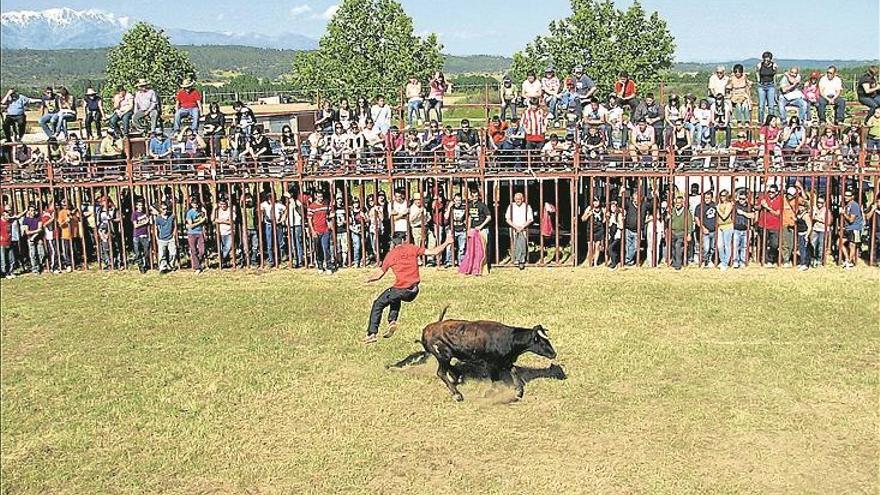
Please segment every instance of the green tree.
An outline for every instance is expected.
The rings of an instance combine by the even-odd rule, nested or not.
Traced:
[[[370,98],[381,93],[393,102],[398,99],[398,89],[404,85],[410,75],[415,75],[424,81],[435,71],[440,70],[443,64],[442,47],[433,33],[423,39],[413,33],[413,22],[396,0],[343,0],[338,10],[327,26],[326,32],[320,40],[318,50],[298,53],[293,64],[292,80],[299,88],[316,88],[325,97],[336,99],[343,97],[366,96]]]
[[[175,93],[180,82],[187,77],[195,77],[195,67],[190,61],[187,53],[172,46],[167,35],[150,24],[140,22],[125,33],[120,44],[108,50],[107,57],[106,80],[104,88],[105,96],[110,97],[118,85],[124,85],[131,90],[139,78],[147,79],[160,96],[166,96]]]
[[[603,90],[610,89],[619,72],[625,69],[636,82],[655,81],[660,72],[672,67],[675,44],[664,20],[654,11],[649,17],[638,0],[625,11],[617,10],[611,0],[571,0],[572,14],[565,19],[553,21],[549,24],[549,35],[537,37],[522,50],[514,55],[511,70],[512,77],[523,80],[528,70],[542,71],[549,65],[555,66],[560,74],[567,74],[574,66],[581,65]]]

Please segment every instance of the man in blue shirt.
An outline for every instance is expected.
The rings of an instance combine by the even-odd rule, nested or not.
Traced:
[[[859,245],[861,241],[861,233],[864,228],[865,224],[864,214],[860,205],[854,198],[854,194],[852,190],[845,190],[844,195],[846,206],[843,215],[845,221],[844,236],[845,243],[843,253],[844,261],[843,268],[848,269],[853,268],[858,258]]]
[[[577,66],[573,69],[574,75],[576,90],[581,100],[581,106],[585,107],[591,98],[597,90],[597,87],[594,81],[583,71],[583,67]]]
[[[26,109],[27,105],[41,101],[19,94],[14,88],[10,88],[0,102],[0,105],[6,106],[6,110],[3,122],[3,128],[7,142],[20,141],[26,130]]]
[[[159,269],[162,274],[166,273],[172,270],[177,258],[177,254],[176,241],[174,236],[175,228],[175,220],[168,205],[163,202],[160,206],[158,211],[151,206],[153,216],[153,222],[156,228],[156,232],[159,261]]]
[[[712,190],[706,190],[703,195],[703,202],[696,206],[694,212],[694,219],[698,228],[702,233],[702,245],[703,265],[706,269],[714,267],[714,257],[716,238],[717,206],[713,199],[714,194]]]
[[[204,226],[207,221],[207,216],[197,197],[190,198],[190,207],[186,213],[185,218],[186,223],[188,244],[190,253],[192,267],[195,272],[200,273],[205,270],[202,263],[205,256],[205,245]]]
[[[153,131],[153,135],[149,141],[148,150],[148,157],[152,160],[166,160],[171,158],[172,151],[171,142],[165,135],[161,129],[158,128]]]

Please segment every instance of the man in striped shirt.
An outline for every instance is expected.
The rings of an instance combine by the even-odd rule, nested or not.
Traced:
[[[547,121],[547,117],[544,111],[540,106],[537,98],[533,98],[529,100],[528,107],[523,114],[521,121],[521,125],[525,131],[526,149],[535,149],[540,150],[544,144]]]

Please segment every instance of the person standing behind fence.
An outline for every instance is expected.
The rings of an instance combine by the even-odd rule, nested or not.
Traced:
[[[487,248],[489,236],[489,231],[488,226],[492,219],[491,212],[487,204],[482,201],[482,194],[479,188],[473,187],[470,191],[471,198],[468,202],[468,232],[475,230],[480,233],[480,241],[482,242],[484,255],[482,259],[480,270],[481,274],[485,272],[488,262],[488,252]]]
[[[176,266],[177,252],[176,241],[174,237],[175,231],[175,220],[167,203],[163,202],[159,205],[159,211],[151,207],[156,233],[159,263],[159,270],[160,274],[164,274],[172,270]]]
[[[388,205],[389,217],[393,226],[392,237],[396,237],[406,239],[408,230],[408,222],[409,208],[405,199],[403,189],[395,189],[392,202]]]
[[[15,256],[12,247],[12,223],[17,221],[17,219],[13,219],[7,210],[3,209],[0,212],[0,278],[14,279]]]
[[[26,240],[30,263],[31,272],[35,274],[39,274],[42,268],[45,256],[44,235],[44,230],[41,224],[35,204],[29,204],[22,220],[23,229],[22,234]]]
[[[217,208],[213,212],[213,221],[216,226],[219,237],[219,264],[221,269],[231,266],[231,255],[233,247],[233,229],[236,219],[235,213],[233,209],[229,207],[229,203],[225,197],[221,197],[218,202]]]
[[[524,202],[524,194],[518,191],[514,196],[514,201],[508,207],[504,218],[511,229],[511,235],[513,239],[513,251],[510,256],[520,270],[524,269],[527,262],[528,254],[528,227],[534,222],[534,214],[531,206]]]
[[[150,263],[149,260],[151,251],[150,248],[150,238],[148,230],[150,222],[150,217],[146,212],[143,200],[138,199],[135,204],[135,208],[130,217],[132,224],[132,242],[137,263],[139,270],[142,274],[147,272]]]
[[[738,269],[746,266],[748,261],[747,254],[747,249],[749,242],[749,231],[750,223],[757,218],[757,214],[749,203],[744,189],[737,192],[737,199],[734,208],[734,220],[733,253],[734,255],[733,268]]]
[[[461,193],[455,193],[452,201],[448,206],[445,213],[450,226],[448,237],[455,240],[455,250],[451,244],[447,250],[445,264],[446,268],[451,268],[453,265],[453,251],[455,251],[455,264],[460,264],[465,249],[467,233],[467,209],[463,202]]]
[[[331,247],[331,233],[328,221],[330,210],[329,205],[325,203],[323,191],[317,190],[314,194],[314,201],[308,206],[308,217],[309,227],[314,243],[314,251],[316,255],[316,265],[318,273],[331,274],[335,271],[335,267],[333,253]]]
[[[57,221],[60,235],[61,259],[61,268],[70,273],[75,258],[79,241],[79,225],[78,210],[69,208],[69,203],[67,199],[61,199],[57,215]]]
[[[702,235],[702,264],[704,268],[714,268],[714,259],[716,239],[717,214],[718,214],[717,206],[713,199],[714,194],[712,190],[708,190],[703,193],[703,201],[695,207],[694,216],[694,220]]]
[[[862,231],[865,225],[865,218],[860,204],[855,200],[853,191],[849,189],[844,192],[844,199],[846,203],[843,213],[844,224],[843,269],[850,269],[855,267],[858,257]]]
[[[781,227],[782,209],[782,198],[778,193],[778,186],[772,183],[768,188],[767,193],[760,199],[758,225],[760,229],[761,241],[765,245],[763,262],[765,266],[771,267],[775,267],[779,253],[779,235]]]
[[[812,227],[809,241],[812,251],[811,259],[813,268],[823,264],[823,258],[827,227],[830,219],[825,197],[818,196],[811,212]]]
[[[731,266],[732,254],[732,248],[734,233],[734,205],[727,190],[722,190],[719,194],[719,202],[717,206],[718,247],[719,257],[719,267],[721,271],[725,271]]]
[[[201,273],[205,270],[202,264],[205,256],[205,240],[204,227],[207,220],[207,216],[198,199],[194,195],[190,200],[190,206],[185,215],[188,245],[189,249],[192,267],[196,273]]]
[[[685,242],[690,243],[692,242],[691,232],[692,228],[692,220],[689,208],[685,205],[684,196],[680,193],[676,193],[673,203],[673,207],[669,210],[668,217],[668,221],[670,228],[672,248],[671,251],[672,265],[675,270],[681,270],[685,253],[684,248]]]

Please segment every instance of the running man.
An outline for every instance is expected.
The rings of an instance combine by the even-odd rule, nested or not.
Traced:
[[[443,252],[452,242],[451,238],[442,244],[431,249],[427,249],[405,242],[404,238],[395,235],[392,239],[393,246],[384,259],[381,267],[377,268],[366,280],[367,284],[380,280],[390,268],[395,274],[395,282],[393,286],[385,290],[374,302],[371,310],[367,334],[364,340],[364,344],[371,344],[377,342],[377,336],[382,315],[385,308],[390,306],[388,317],[388,328],[383,337],[388,338],[394,334],[401,308],[401,302],[411,302],[418,296],[420,279],[418,261],[420,256],[433,257]]]

